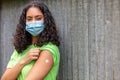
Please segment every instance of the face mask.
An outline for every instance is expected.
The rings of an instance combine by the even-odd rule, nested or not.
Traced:
[[[40,34],[44,29],[44,21],[33,21],[31,22],[26,22],[26,31],[28,31],[32,36],[36,36]]]

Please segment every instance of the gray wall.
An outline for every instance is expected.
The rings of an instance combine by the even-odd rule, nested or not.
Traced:
[[[53,14],[57,24],[61,39],[61,45],[60,47],[61,57],[60,72],[59,70],[58,80],[120,80],[120,28],[120,0],[43,0],[48,6]],[[27,2],[27,0],[3,0],[1,6],[0,11],[0,34],[0,55],[1,53],[0,60],[0,76],[4,71],[6,66],[11,54],[12,54],[13,49],[12,42],[12,34],[14,33],[19,16],[21,11],[23,7]]]
[[[7,64],[13,51],[13,47],[12,42],[13,33],[14,33],[16,28],[16,24],[18,21],[19,16],[23,3],[25,4],[25,3],[19,0],[18,3],[16,0],[8,1],[10,0],[6,1],[8,0],[3,1],[5,0],[1,1],[1,5],[0,5],[1,7],[0,12],[1,10],[0,21],[1,25],[0,26],[0,36],[1,34],[0,38],[0,42],[1,40],[0,45],[0,51],[1,49],[0,54],[1,54],[0,58],[1,60],[0,69],[0,77],[1,75],[4,71],[5,71],[6,67]]]

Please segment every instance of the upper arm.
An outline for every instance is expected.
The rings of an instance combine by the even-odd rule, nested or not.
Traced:
[[[54,63],[52,55],[50,51],[45,50],[41,52],[40,55],[38,59],[28,74],[28,77],[27,75],[26,80],[40,80],[44,79],[44,78],[50,70],[52,67]]]

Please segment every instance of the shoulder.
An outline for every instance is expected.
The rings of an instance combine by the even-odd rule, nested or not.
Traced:
[[[59,51],[58,45],[57,47],[55,44],[54,44],[50,42],[45,44],[41,47],[39,48],[42,50],[50,50],[52,53],[53,51],[58,53]]]
[[[54,61],[54,63],[59,62],[60,58],[60,54],[58,46],[57,46],[54,44],[50,42],[46,44],[45,44],[41,47],[40,48],[41,51],[46,52],[46,51],[51,54]]]

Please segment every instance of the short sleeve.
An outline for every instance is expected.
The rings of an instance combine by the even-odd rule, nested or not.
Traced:
[[[55,64],[59,63],[60,57],[60,55],[59,50],[57,46],[51,43],[49,43],[45,45],[40,48],[42,50],[47,50],[51,52],[54,62],[54,64]]]
[[[16,50],[14,50],[12,55],[7,65],[7,68],[11,68],[15,66],[17,62],[16,58],[17,60],[17,54],[18,54]]]

